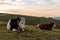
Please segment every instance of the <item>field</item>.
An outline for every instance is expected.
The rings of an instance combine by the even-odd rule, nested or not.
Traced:
[[[11,18],[16,18],[17,16],[21,17],[21,15],[16,15],[4,14],[0,14],[0,40],[60,40],[60,20],[58,21],[59,20],[55,20],[51,18],[39,17],[40,18],[36,17],[28,16],[24,16],[26,19],[26,31],[24,32],[18,32],[20,31],[14,32],[10,31],[6,29],[6,25],[8,20]],[[36,26],[35,25],[39,23],[44,23],[53,22],[54,21],[56,23],[57,27],[53,30],[52,31],[42,30],[36,29]]]
[[[30,25],[26,25],[26,31],[24,32],[18,32],[20,31],[16,32],[9,31],[6,29],[6,25],[0,25],[0,40],[60,40],[60,30],[58,29],[54,29],[53,31],[41,30],[35,28],[37,27]]]

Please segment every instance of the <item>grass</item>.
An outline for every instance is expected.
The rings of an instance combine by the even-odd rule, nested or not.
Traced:
[[[52,31],[42,30],[36,29],[36,27],[31,25],[26,25],[26,30],[28,31],[22,32],[15,32],[9,31],[6,29],[6,25],[2,25],[1,27],[0,25],[0,40],[60,40],[60,30],[58,29],[56,29]]]
[[[5,14],[7,15],[3,14],[6,16],[0,16],[0,40],[60,40],[60,29],[55,29],[51,31],[43,30],[36,29],[36,27],[31,25],[35,25],[38,23],[43,23],[52,21],[56,21],[57,27],[58,28],[60,28],[60,21],[56,20],[49,18],[51,19],[48,19],[44,17],[38,17],[40,18],[36,17],[30,17],[32,16],[28,17],[30,16],[24,16],[26,19],[26,24],[30,24],[30,25],[26,25],[26,30],[28,31],[22,32],[13,32],[6,29],[6,25],[7,21],[11,18],[15,18],[19,15],[15,15]],[[0,15],[1,15],[1,14],[0,13]],[[20,15],[19,16],[20,18]],[[21,14],[21,16],[22,16],[22,15]],[[37,20],[38,20],[38,21],[37,22]]]

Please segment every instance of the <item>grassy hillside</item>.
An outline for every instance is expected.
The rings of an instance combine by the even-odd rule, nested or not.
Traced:
[[[60,29],[55,29],[51,31],[43,30],[36,29],[36,26],[34,26],[38,23],[44,23],[53,22],[54,21],[56,23],[57,27],[55,28],[60,28],[60,21],[52,19],[52,18],[39,17],[25,16],[24,16],[26,19],[26,30],[28,31],[22,32],[18,32],[20,31],[16,32],[8,31],[6,28],[7,21],[12,18],[16,18],[17,16],[21,17],[23,15],[13,15],[9,14],[11,15],[7,14],[0,14],[0,40],[60,40]]]
[[[16,18],[17,16],[20,17],[22,16],[26,18],[26,25],[34,25],[34,26],[38,24],[39,23],[44,23],[55,22],[55,24],[58,26],[55,28],[60,28],[60,21],[59,20],[55,20],[51,18],[39,17],[28,16],[20,15],[16,15],[8,14],[4,14],[0,13],[0,15],[4,15],[2,16],[0,16],[0,24],[3,23],[1,24],[6,24],[8,20],[12,18]]]

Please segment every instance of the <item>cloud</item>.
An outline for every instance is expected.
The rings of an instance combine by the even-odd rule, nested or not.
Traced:
[[[38,16],[60,16],[59,12],[60,14],[60,0],[8,0],[2,1],[0,0],[0,9],[1,13],[3,11],[14,13],[18,14],[16,13],[26,15]],[[55,14],[58,13],[57,15]],[[32,13],[33,13],[33,14],[32,15]],[[52,13],[52,14],[51,15],[51,13]],[[34,14],[35,14],[36,15],[34,15]]]
[[[30,9],[36,9],[34,10],[39,9],[37,10],[46,9],[51,9],[60,10],[60,0],[8,0],[2,1],[0,0],[0,10],[5,9],[3,10],[8,9],[12,9],[16,10],[17,9],[25,9],[23,8]]]
[[[19,3],[23,2],[24,3],[24,7],[36,8],[41,9],[54,8],[60,8],[60,0],[23,0]]]

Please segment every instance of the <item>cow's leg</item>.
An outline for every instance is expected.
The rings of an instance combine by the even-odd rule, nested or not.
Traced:
[[[19,29],[15,28],[11,28],[11,31],[17,31]]]
[[[25,24],[23,24],[22,27],[22,31],[25,31]]]
[[[11,25],[10,29],[12,32],[13,27]]]
[[[23,28],[19,28],[20,31],[25,31],[25,29]]]
[[[21,24],[20,29],[20,31],[25,31],[25,25]]]
[[[22,28],[22,31],[25,31],[25,28]]]

